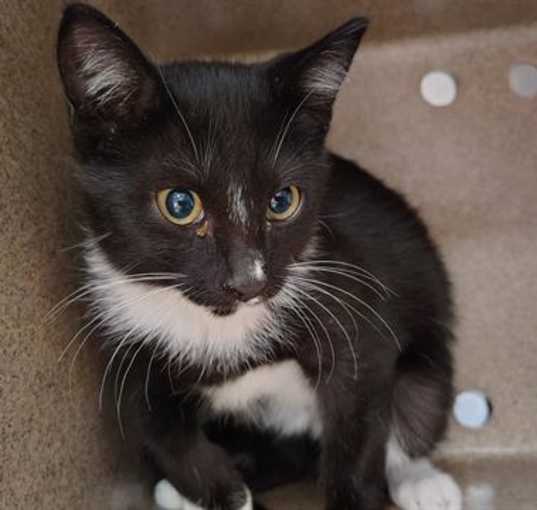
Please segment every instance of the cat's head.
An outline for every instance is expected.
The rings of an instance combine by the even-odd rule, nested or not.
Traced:
[[[75,5],[66,9],[59,32],[58,61],[65,92],[70,105],[73,134],[87,210],[87,227],[94,242],[88,243],[86,259],[94,304],[118,333],[166,337],[167,347],[175,352],[237,349],[247,343],[245,337],[276,328],[270,323],[290,265],[311,253],[330,166],[324,143],[331,119],[334,101],[367,25],[364,19],[354,19],[306,49],[257,64],[186,62],[157,66],[110,20],[89,6]]]

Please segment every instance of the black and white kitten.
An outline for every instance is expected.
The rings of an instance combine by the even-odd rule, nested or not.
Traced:
[[[448,280],[443,265],[423,223],[403,198],[354,164],[326,151],[325,142],[334,102],[368,22],[355,18],[308,48],[256,64],[190,62],[156,65],[110,20],[89,6],[71,5],[64,13],[58,44],[59,67],[72,115],[72,129],[85,205],[87,238],[84,256],[92,317],[87,327],[97,331],[111,350],[104,380],[116,378],[116,406],[124,436],[151,471],[159,504],[172,508],[242,510],[254,508],[251,493],[312,474],[318,477],[324,489],[326,510],[381,510],[390,496],[404,510],[460,510],[461,494],[453,479],[434,468],[427,457],[444,434],[452,397],[451,310]]]

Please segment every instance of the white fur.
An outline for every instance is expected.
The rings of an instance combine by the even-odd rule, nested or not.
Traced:
[[[222,413],[229,412],[239,416],[245,420],[285,435],[289,435],[306,432],[310,432],[313,436],[318,437],[322,430],[320,413],[317,397],[313,388],[296,361],[291,359],[271,365],[261,366],[249,371],[240,377],[221,385],[207,388],[205,392],[215,413]]]
[[[203,366],[218,366],[225,369],[231,369],[239,363],[249,359],[263,359],[268,356],[271,343],[282,338],[282,334],[267,305],[263,303],[240,306],[234,314],[223,317],[216,316],[204,307],[192,303],[177,289],[156,288],[143,283],[130,282],[122,273],[115,269],[98,247],[94,246],[87,250],[85,258],[91,281],[91,293],[97,313],[101,314],[104,326],[120,339],[125,335],[137,338],[145,338],[147,342],[157,342],[170,357],[199,363]]]
[[[265,273],[263,267],[263,261],[261,257],[255,259],[253,264],[252,271],[252,277],[256,280],[261,280],[265,279]]]
[[[108,50],[95,47],[85,54],[80,70],[85,79],[85,89],[86,94],[98,102],[102,104],[119,95],[126,98],[131,91],[134,84],[131,75],[127,66]]]
[[[329,100],[333,100],[339,91],[341,86],[347,75],[347,69],[350,64],[349,60],[352,56],[349,54],[350,48],[345,48],[344,39],[352,37],[358,37],[360,32],[363,32],[365,25],[360,25],[348,26],[346,34],[340,33],[340,41],[334,41],[319,54],[316,64],[307,72],[305,79],[305,85],[307,90],[312,91],[315,96]]]
[[[335,51],[331,52],[326,51],[326,59],[322,61],[324,65],[318,65],[308,72],[306,79],[306,85],[308,90],[313,90],[316,94],[329,96],[331,98],[336,96],[346,76],[347,71],[340,62],[340,59]],[[332,58],[329,53],[334,53]]]
[[[392,435],[387,446],[387,454],[386,471],[390,494],[394,502],[403,510],[462,510],[462,495],[458,486],[451,476],[435,468],[428,459],[410,459],[400,446],[396,437]]]
[[[484,483],[474,485],[470,485],[465,492],[465,507],[468,510],[495,510],[496,491],[492,485]]]
[[[157,483],[154,489],[154,501],[160,509],[167,510],[205,510],[198,505],[193,503],[179,493],[167,480],[164,479]],[[246,488],[246,494],[247,498],[246,502],[239,510],[253,510],[253,503],[250,491]]]
[[[228,193],[228,200],[230,216],[233,222],[243,226],[247,225],[249,218],[244,189],[242,185],[238,183],[233,183],[229,186]]]

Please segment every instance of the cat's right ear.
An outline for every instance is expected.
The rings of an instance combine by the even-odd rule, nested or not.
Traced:
[[[107,17],[92,7],[81,4],[73,4],[65,10],[59,30],[57,49],[58,64],[66,95],[78,119],[118,126],[136,126],[149,114],[159,108],[162,84],[157,68],[149,62],[136,45]]]

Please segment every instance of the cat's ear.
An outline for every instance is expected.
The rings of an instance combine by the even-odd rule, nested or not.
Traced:
[[[368,28],[368,20],[364,18],[354,18],[349,21],[310,46],[298,52],[286,55],[276,60],[273,70],[273,77],[277,83],[282,84],[285,93],[291,93],[296,101],[304,101],[303,108],[313,110],[326,124],[330,122],[333,104],[347,73],[362,38]]]
[[[80,4],[73,4],[65,10],[59,31],[57,50],[58,64],[66,95],[78,116],[99,121],[130,124],[135,124],[151,111],[158,109],[162,84],[158,71],[154,65],[148,61],[136,45],[108,18],[94,8]]]

